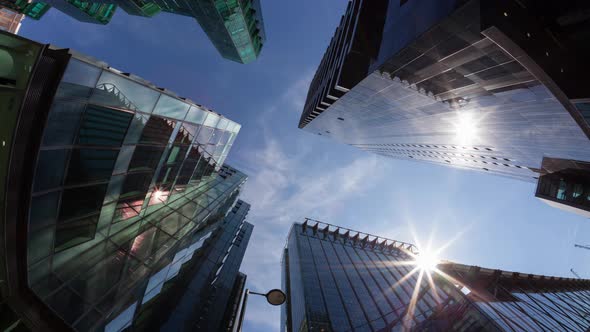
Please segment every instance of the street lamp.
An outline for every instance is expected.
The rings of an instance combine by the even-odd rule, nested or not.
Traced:
[[[243,299],[240,311],[238,328],[237,331],[240,332],[242,331],[242,327],[247,301],[249,294],[253,294],[257,295],[264,296],[269,304],[276,306],[282,305],[286,300],[286,294],[282,290],[278,289],[273,289],[265,293],[260,293],[251,291],[248,289],[246,289]]]

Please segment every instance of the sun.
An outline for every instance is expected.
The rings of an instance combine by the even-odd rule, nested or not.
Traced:
[[[478,127],[478,119],[476,119],[472,113],[466,112],[459,112],[455,120],[454,127],[457,142],[462,145],[469,145],[473,143],[478,137],[479,132]]]
[[[428,272],[435,270],[440,260],[433,252],[425,251],[424,251],[414,257],[415,259],[416,266],[421,270]]]

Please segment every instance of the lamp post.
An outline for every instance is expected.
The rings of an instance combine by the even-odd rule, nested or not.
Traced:
[[[273,289],[265,293],[253,292],[246,288],[244,295],[241,306],[239,317],[239,321],[237,331],[240,332],[242,331],[242,327],[243,321],[245,314],[247,301],[249,294],[253,294],[262,296],[266,297],[268,303],[274,306],[278,306],[283,304],[286,300],[286,294],[282,290],[278,289]]]

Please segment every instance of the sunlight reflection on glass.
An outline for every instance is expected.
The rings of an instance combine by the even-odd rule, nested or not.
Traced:
[[[456,120],[454,126],[456,137],[458,144],[465,145],[472,145],[478,136],[478,128],[477,126],[479,121],[476,119],[472,113],[464,112],[458,112]]]

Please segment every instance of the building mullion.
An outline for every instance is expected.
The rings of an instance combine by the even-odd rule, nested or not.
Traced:
[[[369,290],[366,283],[362,278],[358,269],[350,259],[347,254],[343,244],[338,242],[332,243],[332,249],[339,261],[345,273],[350,284],[356,286],[353,290],[367,318],[367,320],[374,329],[374,330],[378,330],[385,326],[384,316]],[[361,296],[360,292],[365,293],[366,298]],[[357,284],[356,281],[360,281],[360,284]]]
[[[383,258],[375,253],[371,252],[366,252],[368,257],[371,259],[376,266],[382,266],[379,270],[383,275],[389,281],[391,289],[397,296],[401,303],[403,308],[410,305],[412,294],[407,292],[404,283],[410,283],[408,278],[403,283],[399,283],[399,280],[405,276],[398,271],[396,266],[390,266],[391,257],[389,260],[383,260]],[[401,315],[405,317],[399,317],[403,322],[408,318],[406,310],[402,310]],[[417,323],[414,317],[409,317],[413,323]]]
[[[366,314],[360,305],[358,298],[344,271],[344,269],[339,268],[339,264],[337,264],[327,255],[325,245],[330,245],[329,242],[315,238],[324,255],[325,262],[329,269],[345,309],[351,324],[352,330],[356,331],[358,328],[366,326],[371,330],[373,330],[369,324],[369,320]],[[359,315],[355,311],[358,307],[362,313]],[[347,295],[342,294],[348,291]],[[346,296],[349,295],[355,295],[354,296]],[[361,332],[364,329],[360,329]]]
[[[376,279],[371,273],[371,270],[366,263],[358,254],[353,246],[345,246],[345,251],[349,258],[354,264],[356,269],[364,272],[360,274],[366,285],[371,284],[372,286],[367,288],[372,291],[372,297],[379,300],[375,300],[376,303],[386,324],[390,323],[387,316],[393,315],[396,319],[398,315],[395,308],[386,295],[387,293],[379,284]],[[383,304],[379,307],[379,302]]]
[[[309,235],[305,234],[300,234],[297,243],[305,246],[311,260],[311,264],[313,265],[312,270],[319,283],[321,294],[322,292],[322,302],[327,318],[328,323],[334,332],[334,329],[332,315],[338,315],[330,312],[330,307],[327,302],[328,294],[325,293],[327,288],[326,283],[330,285],[335,285],[334,278],[331,274],[330,280],[326,280],[321,277],[320,271],[318,267],[322,265],[317,262],[316,254],[319,252],[314,250],[311,244],[311,240]],[[336,288],[340,299],[341,310],[346,313],[346,308],[342,305],[344,302],[338,288]],[[349,326],[352,326],[352,323],[348,314],[346,314],[346,321],[348,322]],[[308,311],[308,315],[307,319],[309,322],[309,309],[306,304],[306,311]],[[299,252],[299,256],[301,257],[302,252]],[[306,294],[306,296],[314,296],[312,295]]]

